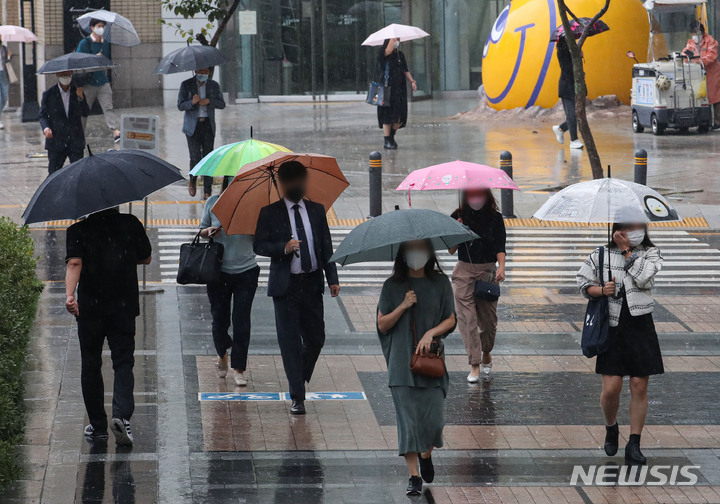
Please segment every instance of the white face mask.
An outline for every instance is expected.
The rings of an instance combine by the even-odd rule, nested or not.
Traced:
[[[626,233],[628,239],[632,247],[635,247],[639,245],[644,241],[645,237],[645,230],[638,230],[636,231],[630,231]]]
[[[421,250],[409,250],[405,252],[405,259],[408,266],[411,270],[417,271],[423,269],[427,263],[430,258],[429,252]]]
[[[701,39],[700,35],[696,34],[695,33],[692,37],[693,40],[696,44],[700,42]]]
[[[70,76],[62,76],[57,78],[60,84],[64,86],[68,86],[70,85],[72,81],[72,77]]]
[[[399,40],[395,40],[394,43],[394,48],[397,49],[399,48],[400,42]]]
[[[468,197],[467,202],[470,207],[471,208],[476,211],[481,209],[485,206],[487,199],[487,198],[483,196],[469,198]]]
[[[105,28],[101,26],[98,26],[93,29],[93,30],[96,35],[100,37],[103,37]]]

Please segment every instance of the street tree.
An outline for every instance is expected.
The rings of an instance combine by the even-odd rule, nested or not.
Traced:
[[[557,0],[559,14],[561,18],[566,41],[572,58],[574,78],[575,96],[575,105],[578,127],[582,136],[591,166],[593,179],[604,178],[604,173],[599,154],[588,122],[586,110],[587,88],[584,69],[582,48],[589,34],[590,28],[607,12],[611,0],[605,0],[604,5],[592,18],[588,24],[584,24],[568,7],[565,0]],[[580,25],[584,27],[579,38],[574,38],[570,23],[571,19]]]
[[[181,36],[190,43],[196,40],[201,44],[216,47],[223,32],[240,4],[242,0],[160,0],[163,8],[184,19],[191,19],[200,14],[208,18],[208,23],[199,30],[185,29],[181,22],[170,22],[161,18],[160,23],[174,27]],[[210,32],[214,29],[214,33]]]

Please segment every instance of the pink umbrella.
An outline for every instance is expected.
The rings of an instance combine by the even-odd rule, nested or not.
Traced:
[[[28,43],[37,41],[37,38],[33,32],[25,28],[13,25],[2,25],[0,28],[0,37],[3,42],[21,42]]]
[[[513,181],[502,170],[484,165],[459,160],[432,166],[412,171],[395,190],[399,191],[406,190],[440,190],[449,189],[456,190],[479,189],[503,189],[520,190]]]

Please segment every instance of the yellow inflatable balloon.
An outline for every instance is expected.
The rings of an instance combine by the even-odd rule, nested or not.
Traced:
[[[497,110],[538,105],[547,108],[553,107],[558,101],[557,90],[560,71],[555,52],[555,43],[549,41],[553,32],[561,23],[555,0],[512,0],[495,22],[484,48],[483,59],[483,83],[489,105]],[[648,15],[640,0],[611,1],[608,12],[602,18],[610,30],[587,39],[583,47],[588,96],[592,99],[602,95],[614,94],[624,103],[629,104],[633,61],[626,56],[626,51],[633,50],[642,63],[647,53],[649,29]],[[567,0],[568,7],[579,17],[592,17],[602,8],[605,0]]]

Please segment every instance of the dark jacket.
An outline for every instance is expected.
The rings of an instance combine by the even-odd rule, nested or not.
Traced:
[[[268,284],[268,296],[282,296],[287,293],[291,272],[291,262],[294,254],[285,254],[285,246],[292,236],[292,230],[286,202],[282,199],[277,202],[262,208],[260,212],[254,238],[254,252],[261,256],[271,257],[271,261]],[[329,258],[333,255],[332,239],[327,221],[325,207],[321,204],[305,200],[305,203],[313,234],[315,253],[319,269],[323,269],[329,286],[338,284],[338,276],[335,263],[330,263]]]
[[[564,37],[560,37],[557,43],[556,55],[558,60],[561,72],[558,87],[558,96],[561,98],[574,99],[575,95],[574,79],[573,70],[573,66],[571,54]]]
[[[199,115],[200,105],[192,103],[193,95],[198,94],[197,78],[193,77],[182,82],[179,91],[177,105],[178,109],[185,112],[182,132],[188,136],[193,136]],[[224,109],[226,105],[218,83],[212,79],[208,79],[205,84],[206,88],[206,96],[211,102],[207,105],[208,116],[214,136],[216,129],[214,109]]]
[[[60,91],[59,85],[55,85],[43,92],[38,120],[43,131],[49,127],[52,131],[53,137],[45,139],[45,149],[51,151],[61,151],[65,150],[76,151],[83,151],[85,147],[85,137],[81,118],[89,114],[87,100],[78,98],[76,86],[70,85],[70,94],[69,115],[66,114]]]

